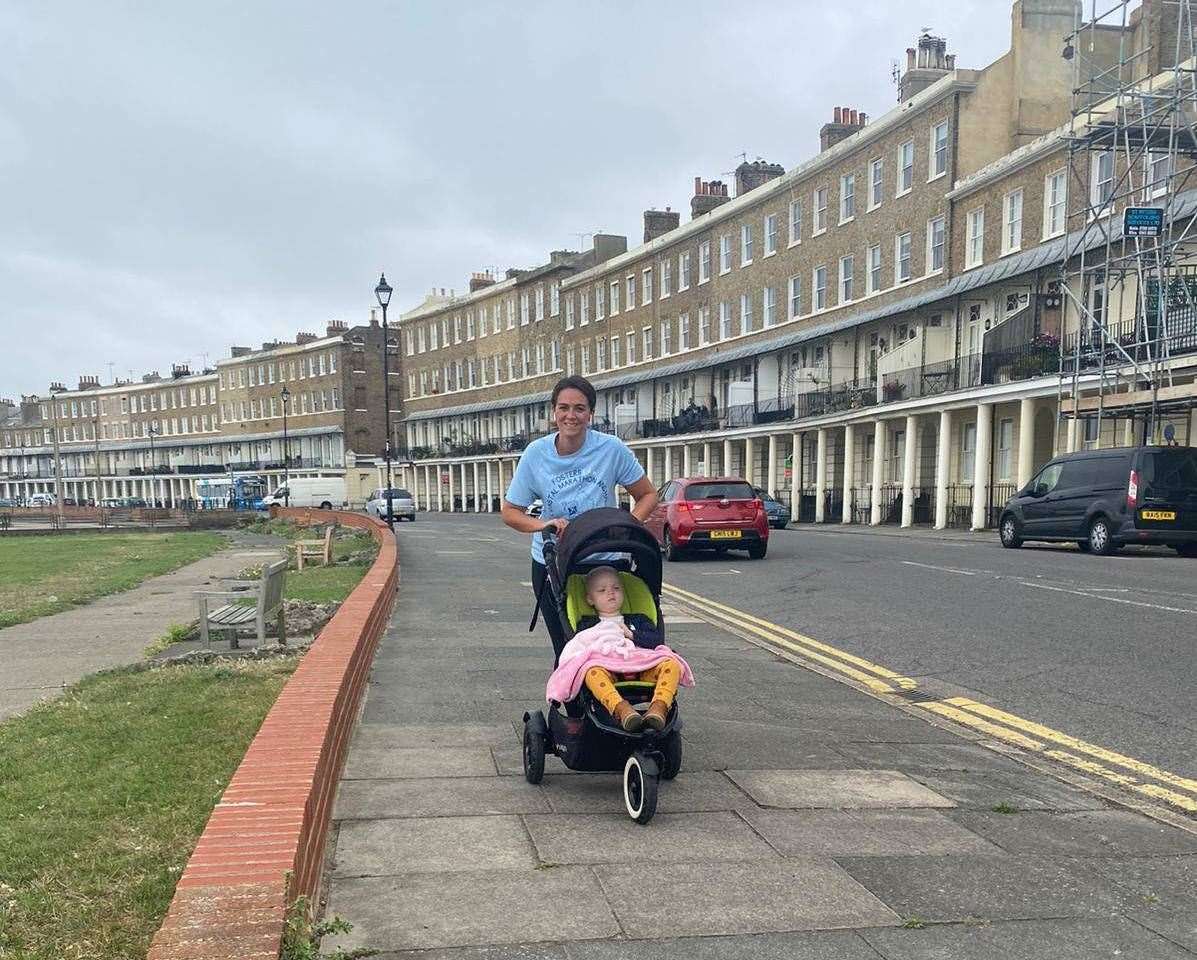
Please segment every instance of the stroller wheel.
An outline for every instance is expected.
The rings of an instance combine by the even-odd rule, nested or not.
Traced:
[[[623,787],[625,806],[628,813],[637,823],[647,824],[655,814],[658,796],[659,771],[655,762],[637,751],[629,756],[625,764],[623,779]]]
[[[661,765],[661,778],[665,780],[673,780],[680,771],[682,765],[683,747],[680,733],[673,731],[662,745],[663,758]]]
[[[529,723],[525,723],[523,743],[523,758],[524,774],[527,781],[532,784],[539,784],[543,778],[545,762],[546,745],[544,735],[534,731]]]

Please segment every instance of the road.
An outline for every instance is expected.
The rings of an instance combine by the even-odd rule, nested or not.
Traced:
[[[744,554],[704,555],[665,565],[667,583],[810,637],[914,679],[922,696],[968,698],[1183,777],[1197,777],[1197,725],[1193,684],[1197,677],[1197,563],[1164,550],[1131,550],[1106,558],[1088,556],[1071,547],[1028,546],[1016,551],[1003,550],[994,537],[942,540],[922,535],[903,536],[804,526],[773,532],[767,560],[751,561]],[[511,552],[513,576],[526,580],[526,539],[502,526],[496,515],[421,515],[419,523],[470,539],[495,537],[487,547]]]

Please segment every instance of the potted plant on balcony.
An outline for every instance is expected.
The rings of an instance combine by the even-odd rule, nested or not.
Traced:
[[[904,396],[905,386],[901,381],[887,381],[883,383],[882,392],[883,397],[886,402],[891,402],[899,400]]]

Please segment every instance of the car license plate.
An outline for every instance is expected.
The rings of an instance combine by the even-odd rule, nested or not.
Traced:
[[[711,530],[710,535],[711,539],[741,539],[741,531],[737,529],[732,530]]]
[[[1168,521],[1175,521],[1177,512],[1169,510],[1143,510],[1140,515],[1141,519],[1145,520]]]

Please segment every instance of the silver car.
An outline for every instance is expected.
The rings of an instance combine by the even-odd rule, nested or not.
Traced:
[[[405,519],[415,522],[416,514],[414,499],[410,492],[401,488],[391,488],[392,516],[396,519]],[[387,513],[387,490],[383,488],[372,491],[366,503],[366,511],[369,515],[385,520]]]

